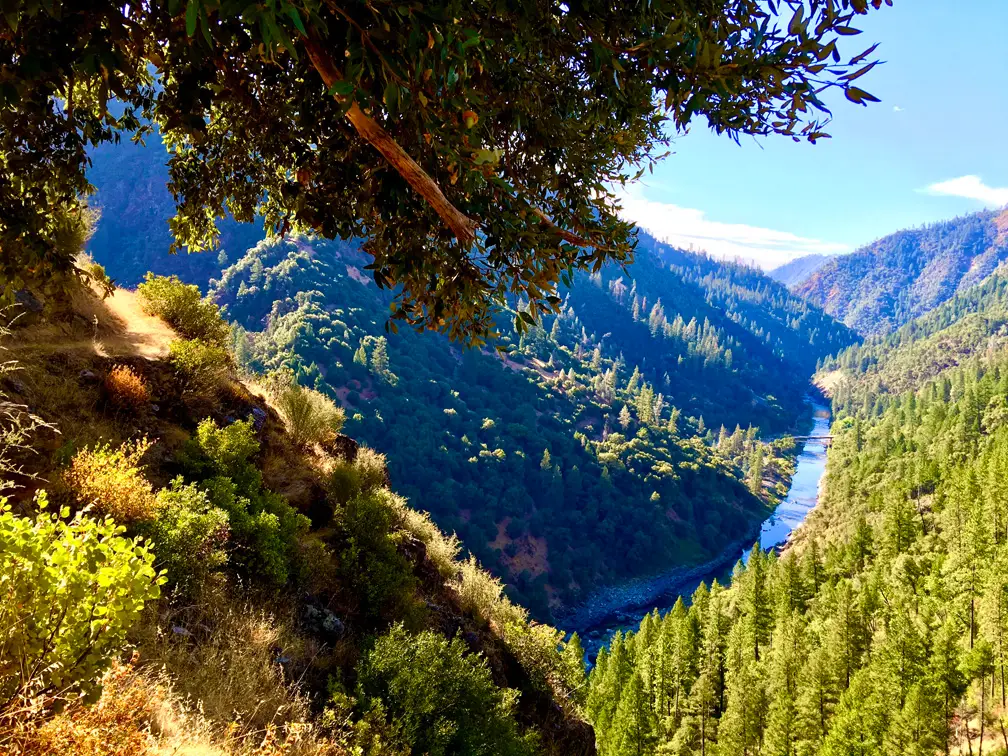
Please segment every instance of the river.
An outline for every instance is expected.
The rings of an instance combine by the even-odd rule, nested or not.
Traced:
[[[580,634],[588,658],[592,659],[617,631],[635,630],[643,616],[657,608],[663,612],[672,607],[680,594],[686,602],[702,581],[709,585],[716,578],[723,586],[729,582],[733,568],[739,559],[747,560],[750,549],[738,544],[721,555],[706,567],[692,570],[679,570],[645,582],[665,588],[644,605],[634,602],[618,609],[609,608],[605,615],[596,621],[589,619],[574,627]],[[826,468],[826,444],[824,440],[810,439],[805,444],[798,457],[788,494],[761,525],[759,539],[761,549],[768,550],[778,548],[784,545],[792,532],[801,524],[817,502],[820,484]],[[808,436],[828,436],[830,427],[830,411],[825,405],[817,402],[813,405],[813,427]],[[627,596],[635,596],[635,591],[628,591]],[[754,538],[747,543],[750,548]]]

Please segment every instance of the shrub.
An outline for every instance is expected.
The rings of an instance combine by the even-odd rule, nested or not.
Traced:
[[[199,340],[180,339],[172,342],[169,347],[169,361],[181,379],[186,391],[195,392],[207,391],[217,386],[230,374],[232,360],[224,348]]]
[[[175,276],[168,277],[158,276],[148,272],[145,281],[138,286],[137,291],[141,306],[146,313],[161,317],[183,337],[221,346],[225,343],[230,331],[228,324],[222,318],[218,307],[212,301],[203,298],[197,286],[185,284]]]
[[[386,482],[386,460],[385,456],[365,446],[360,446],[352,462],[342,459],[336,460],[328,475],[326,488],[330,501],[337,505],[345,503],[355,496],[382,488]]]
[[[278,391],[275,395],[274,400],[278,410],[284,420],[293,441],[299,446],[309,446],[330,440],[340,431],[345,420],[344,410],[335,404],[331,399],[320,392],[292,383]]]
[[[484,660],[468,651],[460,639],[449,640],[430,631],[414,635],[397,625],[376,641],[374,648],[364,656],[358,668],[358,699],[363,711],[384,710],[396,746],[431,755],[460,754],[503,756],[534,753],[534,737],[521,734],[513,716],[517,692],[496,687]]]
[[[337,552],[338,574],[342,583],[351,588],[366,617],[376,619],[409,607],[416,584],[410,562],[398,551],[394,530],[395,514],[391,500],[392,494],[386,490],[371,490],[354,496],[345,504],[338,506],[334,514],[334,527],[341,546]]]
[[[58,516],[48,511],[45,492],[38,495],[39,515],[35,518],[13,516],[5,500],[0,501],[0,638],[0,710],[20,697],[85,696],[93,699],[100,691],[100,677],[123,642],[127,631],[140,614],[146,602],[158,598],[160,581],[152,565],[153,555],[137,541],[123,538],[123,528],[107,518],[101,522],[79,513],[69,522],[67,509]]]
[[[150,399],[148,387],[141,377],[130,366],[116,365],[106,377],[104,383],[105,390],[112,404],[123,409],[134,410],[139,410],[147,405]]]
[[[159,508],[156,518],[145,529],[157,558],[157,567],[166,570],[168,585],[188,594],[193,593],[211,573],[227,564],[228,558],[226,549],[230,535],[228,514],[212,504],[206,493],[192,484],[187,484],[179,477],[172,481],[171,485],[158,493]]]
[[[145,438],[140,440],[126,443],[114,450],[107,444],[80,450],[72,458],[69,469],[64,472],[63,481],[71,496],[82,506],[93,506],[98,514],[111,516],[120,524],[154,519],[157,511],[157,499],[149,482],[143,475],[140,460],[152,444]]]
[[[309,520],[288,504],[284,498],[264,488],[261,473],[250,460],[260,450],[253,425],[248,421],[239,421],[222,428],[209,418],[198,425],[196,436],[184,447],[179,460],[191,476],[201,480],[201,486],[214,506],[226,512],[235,546],[234,561],[239,567],[276,585],[287,583],[292,566],[298,558],[298,540],[309,528]]]

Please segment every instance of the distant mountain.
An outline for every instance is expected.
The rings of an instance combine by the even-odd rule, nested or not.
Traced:
[[[805,280],[813,273],[824,265],[832,257],[815,253],[798,258],[771,270],[766,274],[771,278],[786,286],[791,287]]]
[[[830,260],[794,289],[798,293],[863,334],[886,333],[933,309],[961,291],[980,282],[1008,257],[1008,210],[981,212],[912,230],[904,230],[885,237],[853,253]]]

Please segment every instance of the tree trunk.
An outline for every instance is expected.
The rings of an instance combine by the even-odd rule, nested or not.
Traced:
[[[437,184],[378,123],[362,111],[355,102],[351,102],[346,117],[364,140],[371,144],[410,185],[417,192],[424,198],[452,231],[461,243],[468,245],[475,241],[478,224],[463,213],[447,199]],[[315,37],[309,36],[304,39],[305,49],[315,69],[321,76],[327,87],[331,87],[343,79],[332,58]],[[339,100],[345,99],[335,96]]]

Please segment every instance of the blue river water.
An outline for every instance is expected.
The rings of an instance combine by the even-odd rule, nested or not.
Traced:
[[[807,441],[798,457],[788,494],[762,524],[759,539],[762,550],[778,549],[786,543],[790,535],[804,520],[817,503],[821,481],[825,472],[827,451],[826,440],[812,438]],[[670,609],[681,595],[686,603],[702,581],[710,585],[715,578],[723,585],[728,584],[735,563],[740,559],[747,561],[751,549],[740,549],[737,558],[725,560],[726,566],[680,584],[648,606],[617,613],[604,623],[583,629],[582,639],[588,658],[593,659],[600,647],[607,645],[612,635],[619,631],[635,630],[643,616],[656,608],[661,612]],[[814,437],[828,436],[830,429],[830,413],[828,407],[816,402],[813,406],[813,426],[808,435]]]

